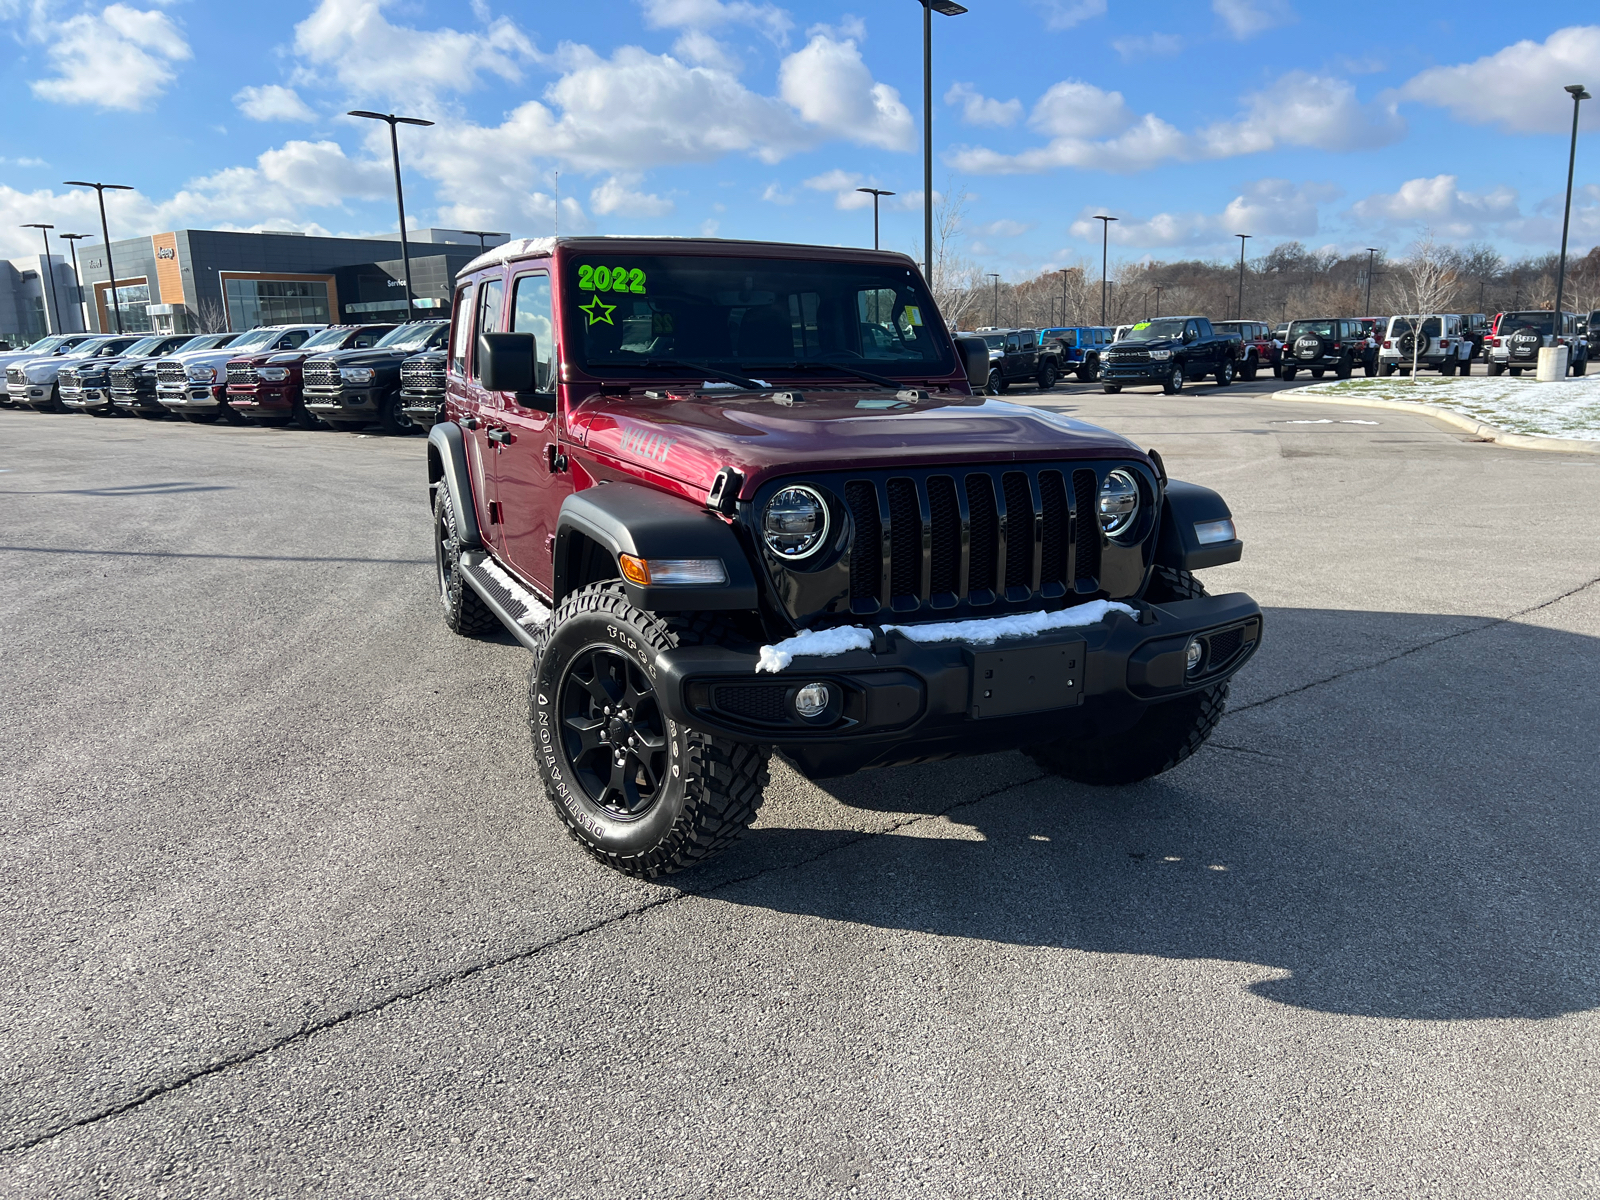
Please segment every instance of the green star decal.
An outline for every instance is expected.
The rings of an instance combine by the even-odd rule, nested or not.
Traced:
[[[600,297],[595,295],[587,305],[580,306],[580,310],[588,314],[588,325],[592,326],[599,323],[614,324],[612,314],[617,306],[604,304]]]

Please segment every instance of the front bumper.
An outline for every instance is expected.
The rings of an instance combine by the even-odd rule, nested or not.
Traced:
[[[63,389],[60,394],[61,401],[66,406],[78,409],[98,409],[112,406],[113,402],[112,394],[108,388],[85,387],[71,391]]]
[[[222,407],[226,400],[226,385],[190,384],[181,389],[161,387],[157,388],[157,400],[166,408],[178,411],[208,411]]]
[[[258,384],[253,386],[244,385],[228,386],[227,397],[229,405],[236,410],[252,414],[288,414],[294,410],[294,389],[287,384],[277,385]]]
[[[47,403],[51,396],[52,387],[29,383],[20,384],[7,382],[6,392],[13,404],[34,404]]]
[[[776,745],[810,778],[827,778],[870,768],[1014,749],[1067,736],[1105,736],[1130,727],[1149,706],[1226,680],[1239,670],[1261,644],[1262,614],[1259,605],[1243,592],[1161,605],[1139,604],[1139,619],[1114,612],[1099,624],[978,646],[957,642],[919,644],[891,633],[879,637],[877,647],[824,658],[799,657],[778,675],[755,673],[757,655],[713,646],[680,647],[658,656],[656,688],[669,717],[732,740]],[[827,683],[838,698],[817,724],[809,724],[793,710],[794,692],[811,681]],[[1193,638],[1200,638],[1206,654],[1197,673],[1186,672],[1185,650]]]
[[[112,390],[113,403],[119,408],[131,411],[166,412],[153,390],[136,391]]]
[[[303,392],[304,404],[308,410],[327,420],[354,419],[371,420],[377,416],[378,401],[382,393],[376,388],[342,388],[337,391],[312,391],[308,388]]]
[[[1175,360],[1171,359],[1125,364],[1117,363],[1102,359],[1100,366],[1100,377],[1103,382],[1137,386],[1144,385],[1156,386],[1164,383],[1171,375]]]
[[[427,428],[443,419],[444,396],[442,392],[432,391],[412,391],[401,389],[401,408],[413,422]]]

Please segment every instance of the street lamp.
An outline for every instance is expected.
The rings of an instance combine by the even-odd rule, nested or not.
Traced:
[[[1155,293],[1155,317],[1159,318],[1160,293],[1166,285],[1153,285],[1153,289]]]
[[[79,301],[81,323],[84,330],[88,331],[87,309],[83,299],[82,281],[75,254],[75,241],[80,240],[88,240],[92,235],[73,233],[58,234],[59,239],[68,241],[71,250],[75,285]]]
[[[1239,268],[1238,297],[1238,308],[1237,319],[1242,321],[1242,315],[1243,291],[1245,271],[1245,258],[1246,240],[1254,236],[1246,234],[1235,234],[1241,241]]]
[[[931,76],[932,70],[931,44],[932,28],[931,16],[935,12],[948,16],[958,16],[969,12],[965,7],[950,0],[917,0],[923,9],[923,67],[924,173],[924,271],[931,286],[931,268],[933,217],[932,158],[932,124],[933,110]]]
[[[1574,108],[1565,206],[1554,319],[1557,339],[1560,331],[1570,216],[1570,210],[1580,107],[1582,101],[1591,97],[1583,85],[1569,85],[1564,89],[1573,96]]]
[[[998,273],[987,273],[989,277],[994,280],[993,289],[993,307],[992,326],[998,328],[998,284],[1001,277]]]
[[[463,230],[460,231],[470,236],[477,236],[480,241],[480,254],[486,250],[485,239],[490,236],[506,236],[503,232],[487,231]]]
[[[873,197],[874,231],[874,250],[879,249],[879,201],[880,197],[896,195],[896,192],[872,188],[863,187],[855,189],[857,192],[869,194]]]
[[[1105,327],[1107,319],[1107,291],[1108,237],[1109,223],[1120,219],[1113,216],[1097,215],[1093,219],[1101,220],[1103,224],[1102,284],[1102,296],[1101,325]]]
[[[1367,316],[1372,316],[1371,295],[1374,261],[1373,256],[1378,252],[1378,248],[1368,247],[1367,251],[1369,255],[1366,294],[1366,305],[1365,312]]]
[[[105,190],[135,190],[129,185],[118,185],[84,181],[65,181],[65,186],[81,186],[94,188],[97,193],[105,251],[113,313],[118,335],[123,333],[120,311],[120,304],[107,224],[103,194]]]
[[[385,121],[389,124],[399,219],[399,230],[402,252],[405,293],[405,321],[413,319],[412,283],[406,230],[396,128],[399,123],[418,126],[433,126],[433,122],[420,119],[353,109],[347,114],[356,117]]]
[[[41,230],[44,243],[45,259],[50,294],[47,298],[45,306],[46,328],[47,334],[59,333],[60,319],[53,268],[48,242],[48,231],[56,227],[50,224],[28,223],[21,226],[27,228],[37,228]],[[52,318],[52,307],[56,310]]]

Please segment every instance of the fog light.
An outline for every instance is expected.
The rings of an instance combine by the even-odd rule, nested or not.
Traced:
[[[1185,654],[1187,671],[1193,673],[1199,668],[1204,653],[1198,640],[1191,639],[1186,648]]]
[[[830,689],[825,683],[814,682],[801,687],[796,694],[794,703],[796,711],[802,718],[813,719],[825,713],[829,706],[831,699]]]

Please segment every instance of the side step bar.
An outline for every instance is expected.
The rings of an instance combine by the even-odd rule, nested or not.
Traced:
[[[484,550],[462,552],[460,563],[463,577],[518,641],[531,650],[536,648],[535,632],[550,620],[551,610],[534,594],[496,565]]]

